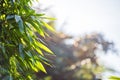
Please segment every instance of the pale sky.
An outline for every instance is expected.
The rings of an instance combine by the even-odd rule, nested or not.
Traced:
[[[40,0],[42,2],[46,5],[51,5],[53,6],[51,10],[52,13],[55,14],[56,18],[57,18],[56,22],[56,26],[58,30],[60,29],[64,31],[69,34],[76,36],[80,35],[84,33],[96,32],[100,32],[104,34],[104,36],[109,40],[113,40],[111,41],[115,42],[117,48],[120,50],[120,0],[43,0],[44,1]],[[118,60],[120,61],[119,57],[111,57],[111,55],[107,55],[110,57],[105,57],[107,58],[102,60],[104,60],[110,64],[114,63],[114,66],[120,67],[120,63],[118,66]],[[110,58],[115,59],[115,58],[117,59],[112,61],[114,62],[109,62],[109,60]],[[61,25],[65,22],[66,25]]]
[[[52,5],[53,6],[51,10],[56,16],[57,18],[56,23],[57,21],[57,29],[62,29],[66,33],[71,34],[75,36],[85,33],[96,32],[100,32],[104,34],[107,39],[112,40],[116,43],[116,47],[119,48],[120,44],[120,36],[119,38],[120,32],[120,0],[44,0],[40,2],[43,2],[48,5]],[[65,21],[66,25],[62,25]]]

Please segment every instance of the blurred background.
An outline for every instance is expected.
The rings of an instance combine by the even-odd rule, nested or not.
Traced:
[[[37,73],[38,77],[45,80],[108,80],[108,78],[112,75],[120,77],[120,58],[119,60],[120,54],[120,47],[119,49],[120,43],[120,36],[119,38],[120,32],[119,33],[120,28],[120,0],[41,0],[38,2],[34,2],[33,8],[39,13],[40,12],[46,13],[49,16],[56,18],[56,20],[47,23],[56,29],[56,33],[48,32],[50,36],[46,40],[50,49],[54,52],[56,56],[52,56],[48,55],[47,57],[48,57],[52,65],[51,67],[47,66],[46,66],[48,74],[41,73]]]

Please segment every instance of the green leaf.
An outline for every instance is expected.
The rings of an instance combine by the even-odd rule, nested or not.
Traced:
[[[13,80],[13,78],[11,74],[10,73],[9,80]]]
[[[26,33],[28,38],[31,44],[33,42],[33,38],[32,35],[33,37],[32,33],[28,32],[30,33]]]
[[[21,33],[24,33],[24,29],[23,22],[21,18],[21,16],[15,15],[15,19],[17,24],[18,22],[18,26]]]
[[[19,44],[19,51],[20,55],[24,61],[25,54],[24,56],[23,49],[23,45],[21,44]]]
[[[26,53],[31,59],[33,56],[30,51],[26,52]]]
[[[33,45],[33,47],[40,55],[44,56],[41,50],[40,49],[37,45]]]
[[[40,18],[52,20],[56,20],[56,18],[48,17],[49,16],[44,16]]]
[[[16,57],[16,58],[18,62],[20,65],[20,66],[24,66],[24,68],[28,68],[25,66],[24,60],[19,56]],[[22,69],[23,69],[23,68],[22,67]]]
[[[53,54],[53,52],[43,44],[37,41],[35,42],[36,44],[37,45],[42,49],[47,52]]]
[[[44,67],[40,61],[36,61],[36,64],[35,64],[37,68],[46,73],[47,73]]]
[[[45,22],[41,21],[42,24],[48,29],[54,32],[55,31],[54,28],[49,25]]]
[[[6,53],[5,44],[4,43],[0,43],[0,47],[6,59],[7,57],[8,59],[8,55]]]
[[[5,18],[8,20],[8,19],[12,19],[16,16],[13,15],[9,15]]]
[[[38,69],[33,65],[31,64],[33,63],[29,62],[30,67],[36,72],[38,72]]]
[[[40,35],[44,37],[45,35],[45,33],[43,32],[45,32],[43,28],[42,29],[42,25],[37,19],[36,22],[39,27],[41,31],[40,30]]]
[[[34,11],[31,7],[32,0],[1,0],[0,3],[0,25],[0,55],[1,55],[0,59],[0,63],[4,63],[1,65],[0,66],[0,79],[1,78],[6,77],[3,79],[8,80],[19,80],[17,79],[24,80],[28,80],[28,78],[31,79],[34,72],[38,72],[40,70],[44,72],[46,72],[44,67],[42,64],[42,63],[47,64],[47,62],[49,62],[44,56],[42,50],[43,52],[43,50],[47,52],[52,53],[51,49],[50,51],[46,46],[44,46],[43,42],[39,45],[35,42],[39,39],[38,38],[36,34],[37,33],[43,37],[45,37],[46,32],[45,30],[49,28],[49,30],[52,30],[48,24],[43,22],[44,23],[40,22],[43,21],[45,19],[50,19],[46,17],[44,19],[44,14],[40,13],[41,14],[36,14],[35,9]],[[7,71],[1,71],[2,68]],[[44,29],[45,24],[47,27]],[[36,61],[37,59],[37,63]]]
[[[44,31],[41,29],[39,24],[38,24],[34,21],[29,21],[28,20],[29,24],[31,24],[36,31],[42,36],[44,37]]]
[[[35,16],[44,16],[46,14],[35,14]]]

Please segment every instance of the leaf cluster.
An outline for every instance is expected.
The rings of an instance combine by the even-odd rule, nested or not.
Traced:
[[[53,54],[51,50],[48,48],[46,46],[42,40],[36,36],[36,32],[37,33],[44,38],[47,33],[45,32],[43,27],[45,27],[50,30],[54,30],[44,21],[44,14],[38,14],[30,7],[32,4],[32,0],[0,0],[0,40],[0,78],[2,79],[9,80],[7,79],[14,80],[12,79],[19,80],[32,79],[32,76],[34,72],[38,72],[40,70],[46,73],[46,71],[43,65],[43,63],[47,65],[49,61],[44,57],[43,51]]]

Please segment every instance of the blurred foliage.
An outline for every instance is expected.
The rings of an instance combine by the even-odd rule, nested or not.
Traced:
[[[106,53],[110,50],[113,51],[114,47],[114,45],[113,43],[108,41],[104,39],[103,35],[102,35],[98,33],[93,33],[78,37],[79,38],[75,39],[71,36],[65,34],[61,32],[62,33],[57,32],[59,33],[54,34],[48,31],[48,34],[51,36],[46,39],[46,43],[49,45],[50,49],[54,52],[56,56],[48,56],[47,59],[48,57],[51,61],[53,65],[52,68],[51,68],[47,66],[46,65],[46,69],[48,73],[47,75],[39,73],[36,75],[40,78],[44,80],[46,79],[43,79],[47,76],[52,76],[47,80],[94,80],[99,79],[99,80],[103,77],[101,77],[101,73],[104,71],[104,67],[102,66],[98,63],[98,59],[96,55],[97,50],[98,51]],[[73,40],[73,43],[71,44],[65,43],[69,41],[69,40]]]
[[[111,80],[120,80],[120,77],[114,76],[112,76],[108,79]]]
[[[46,35],[49,35],[45,32],[44,28],[48,29],[52,31],[53,31],[53,28],[46,23],[45,20],[45,19],[49,19],[51,18],[47,18],[44,14],[38,14],[31,8],[33,0],[0,0],[0,80],[32,80],[32,78],[35,78],[34,72],[42,71],[46,73],[46,71],[43,65],[43,63],[48,65],[48,61],[49,62],[45,57],[42,51],[53,54],[51,50],[47,48],[45,43],[43,39],[38,38],[36,34],[38,34],[42,36],[42,38],[45,38]]]
[[[114,51],[114,45],[113,43],[108,41],[105,38],[104,40],[104,36],[98,33],[93,33],[82,36],[80,36],[75,39],[74,40],[73,36],[67,35],[62,32],[56,32],[56,35],[54,32],[54,34],[49,31],[46,32],[49,34],[49,38],[48,36],[45,41],[49,46],[49,48],[56,54],[52,56],[51,55],[47,55],[47,58],[52,61],[50,62],[54,65],[50,67],[52,68],[48,67],[50,66],[45,66],[48,73],[49,74],[39,73],[39,72],[35,74],[38,76],[38,80],[100,80],[102,78],[101,74],[104,70],[104,67],[98,63],[98,59],[96,55],[96,52],[99,51],[99,55],[101,51],[102,52],[107,53],[109,50]],[[53,26],[55,25],[53,21],[51,21],[47,23]],[[35,9],[39,12],[41,9],[39,7]],[[72,44],[68,44],[71,39],[73,42]],[[40,38],[42,37],[40,36],[39,36]]]

